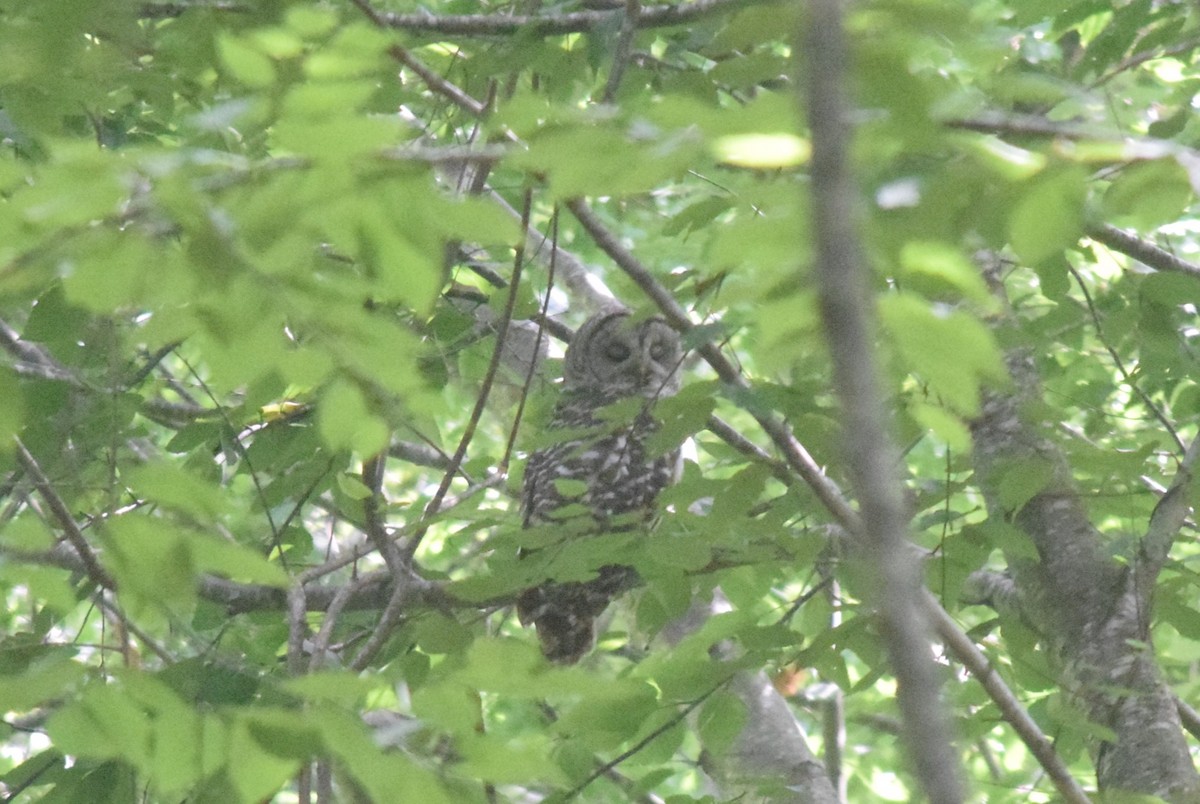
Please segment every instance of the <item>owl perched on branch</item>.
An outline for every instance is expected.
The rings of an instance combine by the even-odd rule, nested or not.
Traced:
[[[563,390],[549,428],[563,431],[563,440],[532,454],[526,466],[523,491],[524,527],[563,524],[563,540],[640,527],[652,516],[657,494],[677,477],[680,453],[650,454],[646,442],[658,426],[651,412],[654,401],[677,393],[682,350],[679,335],[660,318],[637,320],[624,310],[599,313],[585,322],[570,341],[565,357]],[[521,594],[516,605],[520,622],[535,625],[545,657],[560,663],[575,663],[594,645],[594,623],[613,597],[631,584],[636,574],[630,566],[604,565],[593,579],[564,582],[548,581]]]

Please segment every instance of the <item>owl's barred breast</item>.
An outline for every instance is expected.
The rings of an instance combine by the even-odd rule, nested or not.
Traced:
[[[652,457],[647,455],[646,441],[659,427],[645,410],[631,423],[616,425],[599,421],[594,412],[605,406],[595,404],[595,399],[568,399],[563,400],[552,427],[558,429],[599,428],[595,438],[572,438],[534,454],[526,466],[525,524],[530,525],[552,519],[555,511],[570,503],[584,504],[600,524],[610,517],[639,510],[650,511],[659,492],[674,480],[679,459],[678,450]],[[573,496],[565,495],[556,480],[580,481],[585,484],[583,493]]]
[[[677,334],[659,318],[634,322],[627,312],[601,313],[585,322],[570,343],[564,362],[564,388],[549,428],[561,432],[562,440],[532,453],[526,465],[523,494],[524,523],[526,527],[563,523],[562,541],[637,528],[651,519],[658,494],[676,478],[679,461],[678,449],[664,454],[651,454],[646,444],[659,427],[651,412],[655,401],[678,391],[678,369],[682,351]],[[608,563],[596,569],[596,577],[583,581],[556,582],[554,578],[524,591],[516,601],[520,622],[535,624],[544,655],[555,662],[575,663],[593,646],[595,621],[612,598],[631,586],[638,576],[632,567]],[[634,400],[641,402],[626,419],[618,415],[614,406]]]

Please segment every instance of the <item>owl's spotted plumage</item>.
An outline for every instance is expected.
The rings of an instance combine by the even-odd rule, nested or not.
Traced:
[[[679,458],[678,451],[652,456],[645,444],[657,427],[650,408],[655,400],[679,391],[678,370],[682,352],[678,336],[662,319],[635,320],[625,311],[595,315],[580,328],[569,345],[565,359],[563,392],[549,427],[564,431],[564,439],[531,455],[526,466],[523,497],[525,527],[562,522],[565,537],[581,537],[639,526],[651,515],[657,494],[675,479]],[[535,626],[545,655],[555,662],[574,663],[593,646],[594,622],[615,595],[632,583],[635,571],[623,565],[604,565],[593,579],[558,583],[551,580],[524,592],[517,601],[520,621]],[[627,417],[607,416],[626,399],[641,402]]]

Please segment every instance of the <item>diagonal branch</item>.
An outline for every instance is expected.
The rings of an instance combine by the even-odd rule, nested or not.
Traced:
[[[1077,269],[1068,264],[1068,271],[1076,281],[1083,296],[1098,339],[1106,350],[1125,383],[1142,402],[1172,438],[1181,453],[1186,449],[1175,428],[1165,414],[1141,386],[1136,383],[1124,364],[1123,360],[1105,336],[1100,317],[1086,284]]]
[[[66,539],[70,543],[89,578],[98,585],[107,588],[115,588],[115,581],[102,566],[75,520],[70,510],[54,488],[51,482],[38,463],[19,438],[14,438],[17,458],[19,463],[31,479],[36,489],[47,505],[62,529]]]
[[[519,243],[515,248],[514,265],[504,309],[496,328],[496,343],[472,412],[455,453],[451,456],[450,465],[444,474],[442,480],[425,510],[424,517],[428,518],[438,513],[449,489],[450,484],[461,465],[487,402],[494,381],[500,366],[506,344],[509,328],[515,308],[525,257],[524,243]],[[411,562],[427,530],[423,528],[412,534],[402,551],[407,562]],[[532,192],[527,190],[521,218],[523,229],[528,229],[532,200]]]
[[[1160,500],[1153,511],[1147,531],[1141,542],[1139,553],[1141,559],[1137,567],[1139,574],[1138,588],[1144,592],[1144,604],[1150,606],[1149,596],[1154,588],[1154,581],[1165,563],[1171,548],[1191,511],[1190,492],[1194,475],[1195,462],[1200,454],[1200,435],[1196,436],[1187,449],[1170,487]]]
[[[926,615],[934,624],[948,648],[986,691],[1001,713],[1002,717],[1010,724],[1050,778],[1062,799],[1073,804],[1088,804],[1089,798],[1073,777],[1055,750],[1053,743],[1041,731],[1012,691],[1005,683],[980,649],[957,625],[933,596],[926,592],[922,597],[922,604]]]
[[[1158,271],[1181,273],[1200,278],[1200,265],[1182,259],[1156,245],[1109,224],[1088,227],[1087,233],[1089,237],[1118,252],[1133,258]]]
[[[849,504],[841,491],[793,434],[787,424],[775,416],[757,411],[750,411],[784,457],[788,466],[807,483],[836,520],[848,531],[858,533],[861,528],[858,514]],[[583,200],[575,199],[566,204],[597,244],[655,303],[669,323],[685,335],[695,327],[674,297],[604,224]],[[735,364],[714,344],[705,341],[696,348],[722,381],[735,388],[749,389],[750,385]]]

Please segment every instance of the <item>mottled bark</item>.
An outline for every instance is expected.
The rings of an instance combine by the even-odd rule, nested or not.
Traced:
[[[772,804],[838,804],[839,799],[823,765],[810,751],[805,734],[786,701],[763,671],[745,670],[738,672],[729,683],[729,689],[746,708],[746,723],[742,731],[728,748],[713,750],[706,746],[702,764],[705,771],[718,787],[723,800],[763,801]],[[700,628],[712,614],[730,610],[729,604],[718,588],[711,601],[696,600],[687,614],[663,630],[662,637],[671,646]],[[723,645],[714,648],[717,660],[731,648]]]
[[[1109,542],[1092,524],[1063,453],[1028,414],[1041,393],[1033,356],[1023,350],[1013,350],[1006,359],[1013,381],[1011,388],[986,394],[980,417],[972,423],[976,477],[988,501],[989,513],[1015,524],[1036,547],[1036,558],[1010,558],[1011,587],[1000,576],[979,576],[971,586],[975,596],[1018,607],[1022,618],[1038,631],[1062,669],[1062,686],[1091,721],[1113,731],[1116,739],[1093,738],[1091,747],[1100,789],[1156,795],[1173,802],[1200,800],[1200,780],[1188,752],[1174,699],[1156,666],[1148,626],[1154,577],[1161,566],[1163,524],[1154,528],[1135,555],[1117,561]],[[1015,472],[1045,477],[1045,483],[1023,502],[1000,494],[1006,477]],[[1183,505],[1171,498],[1163,518],[1174,519]]]

